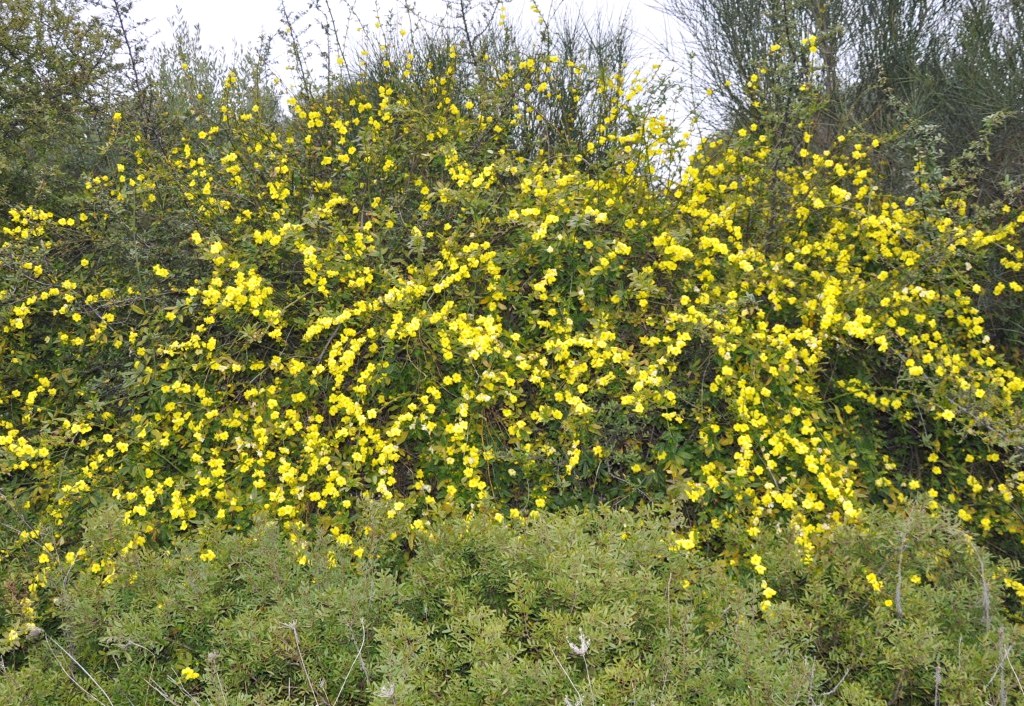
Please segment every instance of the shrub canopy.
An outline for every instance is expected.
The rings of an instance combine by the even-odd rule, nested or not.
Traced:
[[[293,122],[283,127],[226,100],[218,118],[161,152],[138,141],[132,159],[88,181],[85,205],[72,214],[12,208],[0,238],[0,471],[6,502],[2,560],[29,567],[7,602],[15,635],[28,629],[51,582],[77,567],[114,579],[120,555],[215,525],[240,530],[269,515],[300,543],[311,533],[330,534],[357,559],[375,530],[351,511],[354,497],[373,497],[410,516],[402,537],[413,543],[439,515],[468,508],[502,522],[521,520],[545,507],[604,502],[624,505],[669,499],[682,517],[670,546],[744,553],[744,542],[776,523],[790,524],[807,553],[817,532],[855,519],[871,503],[899,504],[918,488],[987,537],[1019,551],[1024,470],[1024,389],[1019,352],[999,348],[977,307],[981,296],[1022,300],[1022,215],[1004,213],[996,224],[975,223],[969,207],[921,176],[916,196],[891,198],[872,181],[872,136],[842,135],[827,149],[776,144],[754,123],[689,153],[684,139],[652,108],[658,101],[639,74],[608,74],[547,52],[493,59],[466,55],[455,44],[426,60],[410,48],[359,72],[330,96],[292,108]],[[82,519],[109,503],[121,514],[126,533],[115,542],[81,532]],[[574,110],[596,118],[562,141],[549,122]]]

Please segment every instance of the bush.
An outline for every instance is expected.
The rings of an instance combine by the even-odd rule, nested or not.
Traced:
[[[86,572],[61,588],[61,626],[12,657],[17,666],[0,685],[0,695],[6,703],[86,703],[89,694],[105,703],[323,704],[758,703],[823,702],[829,695],[846,704],[930,702],[936,692],[944,703],[1018,703],[1024,696],[1013,676],[1024,633],[1010,621],[1001,581],[1009,569],[975,546],[955,519],[932,518],[916,503],[903,513],[867,512],[861,525],[833,532],[810,565],[785,533],[757,540],[758,562],[670,551],[663,542],[671,523],[659,514],[603,510],[541,515],[524,526],[494,523],[485,517],[445,520],[408,556],[404,544],[384,542],[372,560],[353,565],[326,541],[308,547],[299,566],[294,545],[272,522],[262,522],[243,535],[211,530],[203,539],[184,539],[174,551],[144,549],[127,556],[113,581]],[[402,518],[387,519],[387,504],[363,509],[380,516],[382,529],[401,531]],[[766,613],[761,611],[766,577],[778,591]],[[200,550],[217,556],[208,562],[192,559]]]
[[[493,502],[492,522],[519,521],[543,508],[606,503],[631,507],[671,498],[681,509],[676,546],[749,554],[749,541],[781,524],[811,553],[813,536],[853,520],[872,504],[898,506],[920,489],[1009,555],[1020,552],[1024,446],[1024,378],[989,336],[975,297],[1021,298],[1021,214],[986,229],[921,175],[916,197],[888,197],[871,179],[872,137],[842,136],[827,151],[774,143],[755,124],[703,145],[680,174],[663,171],[682,161],[684,146],[664,119],[649,112],[641,80],[598,74],[582,82],[610,104],[578,152],[521,148],[519,127],[542,123],[544,101],[585,101],[548,81],[569,63],[551,54],[492,58],[495,82],[457,83],[468,59],[456,44],[423,87],[352,80],[343,95],[314,106],[295,105],[290,133],[258,120],[254,111],[225,105],[220,122],[187,135],[165,154],[140,144],[132,161],[90,181],[91,205],[77,215],[16,208],[2,232],[0,283],[0,475],[4,484],[4,553],[15,589],[3,598],[15,640],[53,612],[54,580],[70,567],[114,579],[125,556],[144,546],[164,547],[212,522],[233,533],[270,514],[288,534],[322,533],[358,559],[369,551],[352,501],[374,496],[409,518],[401,536],[422,537],[438,519]],[[110,503],[123,522],[110,537],[81,532],[86,519]],[[1004,269],[993,285],[973,264],[995,259]]]

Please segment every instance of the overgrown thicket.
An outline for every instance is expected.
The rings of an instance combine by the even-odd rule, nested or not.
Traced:
[[[123,82],[84,188],[38,204],[13,199],[0,238],[0,554],[5,571],[3,653],[17,667],[11,688],[55,695],[120,689],[114,701],[204,698],[228,703],[333,702],[330,690],[352,686],[349,703],[506,700],[616,703],[633,698],[694,701],[695,675],[724,669],[721,695],[704,690],[707,702],[735,697],[729,684],[783,684],[794,700],[913,703],[935,691],[972,700],[1015,697],[1011,655],[1019,646],[1024,478],[1024,375],[1018,334],[1001,327],[1024,302],[1024,213],[981,190],[969,158],[946,164],[910,126],[829,123],[836,103],[823,35],[769,43],[732,111],[733,127],[692,147],[662,112],[675,89],[668,77],[630,67],[626,33],[552,22],[535,12],[536,27],[515,28],[502,13],[459,11],[450,25],[363,28],[364,43],[345,57],[331,7],[314,3],[309,15],[284,18],[300,86],[282,115],[263,46],[232,63],[207,51],[183,24],[170,48],[143,55],[120,3],[109,16],[129,52]],[[254,586],[285,582],[323,597],[382,589],[355,597],[343,626],[325,612],[285,619],[285,633],[245,633],[243,624],[271,625],[252,611],[288,603],[233,579],[252,569]],[[324,662],[300,651],[300,621],[314,635],[325,620],[354,651]],[[721,626],[675,586],[725,601],[748,629],[716,637]],[[548,556],[533,574],[456,567],[490,546],[506,567]],[[579,629],[608,650],[599,661],[547,659],[567,639],[586,653]],[[640,563],[611,565],[583,548],[592,522],[613,556]],[[713,647],[703,662],[681,659],[677,645],[693,638]],[[307,47],[306,23],[328,37],[321,56]],[[560,584],[593,598],[559,605]],[[846,604],[849,634],[828,626]],[[630,589],[612,583],[636,570],[645,578]],[[609,584],[587,584],[585,573],[607,573]],[[896,156],[911,165],[894,181]],[[618,521],[623,545],[607,544]]]

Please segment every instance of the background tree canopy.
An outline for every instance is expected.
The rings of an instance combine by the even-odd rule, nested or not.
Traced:
[[[115,60],[120,44],[116,34],[100,17],[85,19],[85,4],[77,0],[12,0],[0,6],[0,146],[0,203],[38,203],[49,206],[67,198],[79,186],[81,173],[95,166],[94,154],[106,136],[110,110],[114,103],[120,66]]]
[[[932,137],[932,154],[945,166],[958,161],[963,186],[983,202],[1008,199],[1018,207],[1022,204],[1021,179],[1024,174],[1024,7],[1019,0],[869,0],[860,3],[841,0],[670,0],[664,8],[689,31],[706,86],[713,87],[723,127],[736,128],[752,121],[772,124],[797,139],[808,99],[814,103],[813,133],[819,145],[829,144],[836,135],[853,127],[893,138],[899,146],[887,152],[893,184],[903,188],[916,156],[905,139],[912,135]],[[763,75],[756,96],[750,92],[750,77]],[[810,36],[815,36],[815,53],[805,51]]]

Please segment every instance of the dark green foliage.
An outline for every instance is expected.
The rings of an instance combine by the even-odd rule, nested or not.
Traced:
[[[0,6],[0,184],[0,207],[22,202],[52,207],[67,200],[79,187],[81,174],[93,168],[90,160],[104,140],[108,124],[111,92],[119,67],[114,59],[120,42],[99,18],[86,19],[83,13],[87,4],[81,0],[6,0]]]

